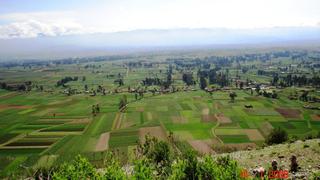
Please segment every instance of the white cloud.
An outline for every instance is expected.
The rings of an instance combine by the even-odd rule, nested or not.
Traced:
[[[84,29],[81,25],[74,23],[65,24],[53,23],[44,23],[39,21],[33,20],[29,20],[25,22],[18,22],[0,26],[0,38],[29,38],[41,36],[54,36],[63,35],[74,34],[85,33]]]
[[[4,39],[15,38],[29,38],[41,36],[54,36],[76,34],[90,33],[95,32],[93,28],[89,28],[85,27],[74,18],[76,13],[70,12],[39,12],[37,13],[16,13],[1,15],[0,20],[10,21],[11,23],[3,25],[0,25],[0,38]]]

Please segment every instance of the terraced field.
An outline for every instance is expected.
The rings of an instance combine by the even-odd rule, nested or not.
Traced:
[[[114,109],[112,100],[119,99],[120,95],[101,96],[88,98],[82,95],[60,98],[58,94],[56,100],[45,101],[45,96],[40,93],[34,94],[34,98],[30,100],[29,95],[20,93],[13,95],[9,92],[1,91],[1,119],[0,124],[2,129],[0,139],[0,157],[3,168],[2,174],[10,173],[17,162],[40,166],[44,156],[50,156],[52,164],[68,159],[70,155],[78,153],[90,154],[91,158],[109,149],[117,151],[124,156],[131,155],[139,141],[143,141],[144,137],[148,133],[167,141],[168,133],[172,132],[175,138],[190,145],[201,153],[214,153],[216,147],[223,145],[229,145],[241,149],[261,144],[265,139],[267,134],[274,128],[280,127],[288,131],[289,135],[294,135],[304,137],[311,133],[316,133],[320,125],[320,121],[315,118],[311,118],[319,115],[319,111],[304,110],[298,102],[296,106],[287,106],[288,99],[284,98],[272,100],[261,97],[248,95],[245,91],[237,91],[238,96],[234,103],[229,103],[228,92],[216,92],[210,95],[202,91],[182,92],[163,95],[157,95],[147,94],[143,99],[136,101],[133,94],[127,94],[130,101],[126,111],[121,113]],[[101,107],[101,112],[96,116],[92,116],[90,106],[98,103]],[[245,104],[252,104],[252,109],[245,108]],[[295,116],[288,116],[291,112]],[[104,133],[108,133],[106,138]],[[78,108],[83,110],[76,110]]]

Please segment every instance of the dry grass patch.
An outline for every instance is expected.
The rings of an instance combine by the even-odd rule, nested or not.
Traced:
[[[211,145],[209,140],[209,142],[205,140],[189,140],[188,142],[193,148],[194,149],[200,153],[203,154],[214,154],[216,153],[212,150]]]
[[[115,120],[114,120],[112,128],[113,130],[118,129],[121,127],[121,122],[124,115],[124,113],[120,113],[118,112],[115,117]]]
[[[203,98],[200,96],[193,96],[193,100],[201,100]]]
[[[90,121],[90,119],[86,118],[82,119],[76,119],[72,120],[69,124],[88,124]]]
[[[19,94],[15,92],[9,92],[11,93],[4,94],[0,96],[1,99],[5,99],[13,97]]]
[[[208,109],[210,108],[206,108],[202,110],[202,115],[209,115],[210,110]]]
[[[188,131],[174,131],[174,135],[177,139],[182,140],[190,140],[194,139],[192,134]]]
[[[234,144],[228,144],[222,145],[218,144],[213,146],[213,150],[217,153],[229,153],[242,150],[255,149],[257,145],[253,143],[238,143]]]
[[[139,138],[143,143],[145,140],[145,136],[148,135],[158,138],[160,140],[167,141],[167,137],[166,134],[163,129],[159,126],[154,126],[156,127],[148,127],[140,128],[139,131]]]
[[[231,119],[223,115],[225,114],[221,113],[218,113],[220,114],[216,114],[214,115],[218,122],[222,124],[231,123],[232,123]]]
[[[260,126],[259,129],[265,137],[268,136],[274,127],[267,121],[263,122]]]
[[[139,112],[144,112],[144,108],[142,107],[138,107],[135,109]]]
[[[221,109],[222,107],[223,106],[219,103],[217,102],[213,105],[215,109]]]
[[[288,118],[301,118],[301,111],[298,109],[281,108],[280,108],[275,108],[276,111],[280,113],[283,117]]]
[[[110,136],[110,133],[108,132],[106,133],[101,134],[99,139],[96,145],[95,150],[96,151],[104,151],[108,149],[109,140]]]
[[[147,112],[147,118],[150,122],[153,118],[153,117],[151,112]]]
[[[172,116],[171,119],[172,117],[172,121],[173,123],[184,124],[188,123],[187,119],[185,117],[179,116]]]
[[[320,121],[320,114],[313,114],[315,115],[311,115],[312,120],[315,121]]]
[[[0,109],[29,109],[33,107],[33,106],[18,105],[6,105],[2,104],[1,106],[0,104]]]
[[[216,122],[217,120],[218,119],[214,116],[216,115],[202,115],[201,118],[202,122]]]
[[[244,131],[247,135],[250,140],[253,141],[261,141],[265,140],[263,136],[261,134],[257,129],[245,129]]]

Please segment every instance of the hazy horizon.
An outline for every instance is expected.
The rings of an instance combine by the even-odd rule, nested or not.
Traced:
[[[320,6],[320,1],[314,0],[284,0],[280,1],[274,0],[202,0],[198,1],[192,0],[125,0],[121,1],[111,0],[100,1],[96,0],[72,0],[68,1],[58,0],[53,1],[47,0],[30,0],[26,1],[18,0],[2,0],[0,4],[0,59],[42,58],[80,56],[107,54],[114,52],[140,50],[170,47],[181,47],[218,46],[254,44],[286,44],[302,42],[316,42],[320,40],[320,14],[318,10]]]
[[[0,39],[17,38],[27,38],[43,36],[60,36],[67,35],[117,32],[147,29],[209,28],[244,29],[281,27],[320,27],[320,14],[318,10],[320,6],[320,2],[316,0],[283,0],[279,1],[275,0],[202,0],[198,1],[194,0],[125,0],[121,1],[111,0],[72,0],[68,1],[58,0],[53,1],[47,0],[28,0],[27,2],[19,0],[4,0],[0,2]]]

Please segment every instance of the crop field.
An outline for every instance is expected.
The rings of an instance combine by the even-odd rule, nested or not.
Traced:
[[[275,89],[279,98],[268,98],[246,89],[235,88],[229,89],[220,89],[210,93],[200,89],[197,85],[186,86],[181,79],[182,75],[180,70],[174,70],[173,76],[174,86],[178,90],[174,92],[152,93],[152,89],[157,88],[154,85],[147,87],[143,97],[137,97],[137,93],[127,90],[141,88],[141,81],[148,77],[158,77],[164,79],[169,65],[164,61],[151,60],[156,62],[156,66],[129,68],[126,61],[107,61],[81,64],[77,65],[62,65],[50,67],[34,67],[30,69],[15,67],[8,69],[0,68],[0,77],[4,77],[3,81],[14,82],[21,82],[27,80],[34,81],[36,85],[42,85],[45,90],[34,89],[28,92],[0,90],[0,176],[5,175],[20,167],[37,168],[57,164],[70,159],[79,153],[84,155],[99,165],[103,160],[103,153],[109,150],[120,154],[123,160],[129,159],[133,156],[139,142],[143,142],[146,135],[154,136],[164,141],[172,143],[169,136],[173,135],[176,142],[173,146],[183,151],[185,147],[192,148],[202,154],[216,154],[216,147],[226,146],[243,149],[249,146],[261,146],[272,130],[279,127],[287,131],[289,135],[303,138],[309,135],[315,135],[320,129],[320,110],[303,108],[304,102],[287,98],[289,93],[302,89],[292,87]],[[78,76],[79,80],[69,82],[65,85],[72,89],[83,91],[69,95],[64,92],[66,88],[56,86],[56,82],[67,76]],[[270,77],[258,76],[250,73],[243,74],[243,78],[251,78],[262,83],[270,81]],[[105,96],[100,92],[93,96],[91,91],[102,86],[108,90]],[[124,82],[125,87],[119,87],[115,81],[120,74]],[[125,96],[127,103],[124,110],[119,110],[119,103]],[[232,103],[230,99],[230,92],[234,92],[238,95]],[[99,112],[93,112],[93,106],[99,105]],[[83,90],[87,84],[89,93]],[[231,76],[235,76],[234,71],[230,71]],[[314,95],[319,96],[319,92],[315,91]],[[86,80],[80,80],[84,75]],[[319,102],[313,104],[319,107]]]

